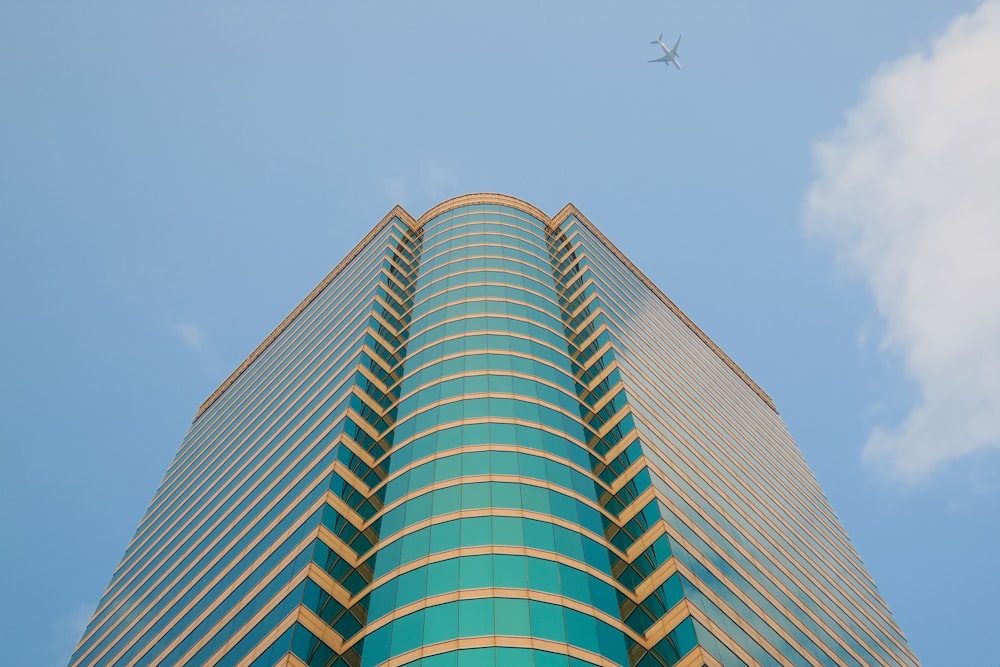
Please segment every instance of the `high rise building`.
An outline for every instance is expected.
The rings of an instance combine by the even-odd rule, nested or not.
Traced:
[[[72,658],[72,665],[410,666],[414,667],[521,666],[916,665],[916,659],[766,394],[571,204],[551,218],[529,204],[507,196],[478,194],[446,201],[416,220],[400,207],[393,209],[202,405]]]

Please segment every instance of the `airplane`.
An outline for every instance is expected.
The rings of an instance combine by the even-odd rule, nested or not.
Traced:
[[[677,59],[677,53],[681,37],[679,36],[677,41],[672,49],[668,48],[662,41],[663,33],[654,41],[650,44],[657,44],[662,48],[665,54],[661,57],[647,62],[663,62],[668,65],[672,62],[679,70],[682,67]]]

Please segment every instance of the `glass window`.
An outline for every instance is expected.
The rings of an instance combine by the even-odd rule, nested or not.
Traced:
[[[524,546],[524,529],[523,520],[513,517],[492,516],[494,539],[496,544],[516,546]]]
[[[491,473],[501,475],[519,475],[518,454],[513,452],[495,451],[489,453],[491,461]]]
[[[402,539],[400,559],[399,560],[400,564],[404,564],[425,556],[428,551],[430,530],[421,530],[408,535]]]
[[[449,603],[428,607],[425,611],[425,620],[423,630],[423,643],[430,644],[453,639],[458,636],[459,618],[458,619],[459,609],[456,603]],[[368,658],[366,650],[365,657]],[[366,649],[368,643],[366,640]]]
[[[534,667],[567,667],[569,664],[569,658],[565,655],[539,650],[534,651]]]
[[[521,485],[514,483],[496,482],[492,484],[492,507],[511,508],[521,508]]]
[[[556,551],[576,560],[584,560],[583,541],[583,537],[579,534],[573,531],[565,530],[558,530],[555,535],[556,541]]]
[[[434,465],[434,477],[436,481],[449,480],[462,476],[462,470],[463,456],[454,456],[454,455],[437,459]]]
[[[433,515],[437,516],[443,514],[460,510],[462,507],[462,492],[460,484],[448,487],[438,489],[433,493],[432,510]]]
[[[411,665],[414,667],[457,667],[458,651],[451,651],[449,652],[426,657],[421,660],[414,663],[408,663],[407,667]],[[429,625],[432,621],[428,620],[424,622]]]
[[[533,600],[529,602],[530,608],[530,621],[532,636],[562,642],[567,642],[566,630],[563,612],[563,607]]]
[[[531,589],[553,593],[559,593],[558,564],[552,561],[536,558],[528,558],[527,560],[529,585]]]
[[[529,604],[527,600],[519,599],[497,598],[493,600],[496,623],[496,634],[511,636],[530,636]]]
[[[483,588],[488,588],[493,586],[493,581],[492,558],[488,555],[478,555],[476,556],[468,556],[460,558],[460,588],[464,589]]]
[[[521,485],[520,489],[522,498],[522,505],[524,509],[547,514],[551,513],[551,505],[549,501],[549,493],[544,489],[529,485]]]
[[[459,656],[458,667],[480,667],[483,665],[497,665],[495,648],[475,648],[473,649],[465,649],[458,651]]]
[[[396,602],[397,608],[418,600],[424,598],[427,592],[427,573],[426,568],[418,568],[402,575],[397,578]]]
[[[492,544],[492,527],[490,517],[473,517],[462,521],[461,530],[461,545],[464,547],[485,545]]]
[[[459,634],[463,637],[485,636],[494,634],[494,623],[492,598],[474,599],[462,600],[458,601],[459,613]]]
[[[396,619],[391,625],[391,654],[398,655],[420,646],[423,638],[424,610],[420,610]]]
[[[437,495],[435,492],[428,493],[412,498],[405,503],[406,525],[412,525],[421,521],[431,516],[432,500],[432,496]]]
[[[599,653],[596,625],[600,624],[593,617],[571,609],[564,609],[564,616],[567,628],[568,643],[590,651]]]
[[[554,529],[553,525],[547,522],[532,520],[525,521],[525,541],[527,546],[548,551],[555,551],[555,542]]]
[[[428,566],[427,586],[427,595],[432,596],[457,590],[459,586],[460,559],[455,558],[435,563]]]
[[[490,487],[489,483],[483,482],[478,483],[469,483],[461,485],[462,499],[462,509],[472,509],[485,508],[490,506]]]
[[[526,564],[526,558],[519,556],[498,554],[493,556],[494,580],[494,585],[498,587],[519,588],[524,588],[528,586]]]

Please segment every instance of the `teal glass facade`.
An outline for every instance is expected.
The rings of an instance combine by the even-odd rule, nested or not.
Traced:
[[[75,665],[206,665],[367,667],[560,666],[914,665],[918,663],[767,396],[571,205],[551,218],[525,202],[501,195],[470,195],[443,203],[418,219],[394,208],[201,407],[70,662]]]

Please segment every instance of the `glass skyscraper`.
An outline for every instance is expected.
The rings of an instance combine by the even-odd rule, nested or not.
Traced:
[[[201,406],[72,658],[71,665],[170,665],[392,667],[538,666],[917,665],[917,661],[767,395],[571,204],[551,218],[526,202],[502,195],[477,194],[446,201],[417,219],[394,208]]]

